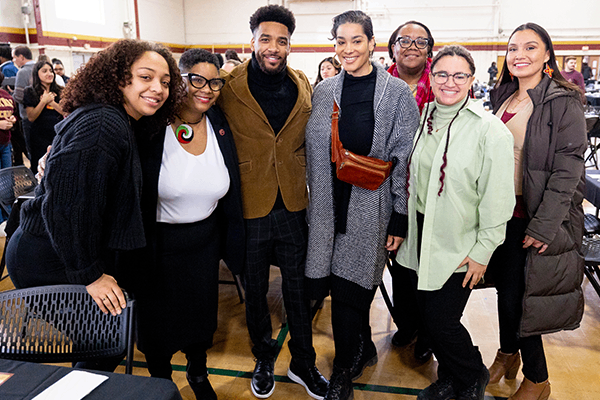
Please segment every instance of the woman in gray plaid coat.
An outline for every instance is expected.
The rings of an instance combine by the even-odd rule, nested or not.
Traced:
[[[345,71],[336,76],[326,79],[315,88],[312,113],[306,129],[307,176],[310,192],[309,215],[309,243],[306,268],[309,295],[316,300],[332,293],[332,322],[336,352],[332,377],[326,399],[353,399],[351,381],[361,376],[364,368],[377,363],[377,351],[370,337],[369,312],[376,288],[380,284],[388,251],[397,249],[406,233],[407,223],[407,161],[412,145],[412,140],[419,123],[419,110],[408,85],[401,80],[393,77],[370,60],[375,44],[371,19],[361,11],[348,11],[335,17],[332,34],[335,39],[336,53]],[[393,162],[392,173],[376,191],[360,188],[337,179],[331,160],[331,115],[335,99],[340,109],[339,136],[344,148],[358,154]]]

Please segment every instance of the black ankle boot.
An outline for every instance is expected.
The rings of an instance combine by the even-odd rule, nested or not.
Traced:
[[[354,395],[351,377],[351,368],[346,369],[340,368],[334,365],[333,372],[329,382],[327,393],[324,398],[324,400],[353,400]]]
[[[366,368],[372,366],[376,364],[378,360],[377,351],[376,347],[370,337],[365,340],[361,334],[360,336],[360,341],[357,353],[354,358],[353,364],[351,370],[351,380],[354,381],[360,378]]]
[[[488,383],[490,379],[490,375],[488,369],[484,366],[480,375],[475,383],[465,389],[458,391],[457,400],[484,400],[485,396],[485,390]]]
[[[208,379],[208,374],[201,376],[191,376],[188,374],[186,374],[187,379],[189,384],[193,391],[197,400],[217,400],[217,396],[212,387]]]

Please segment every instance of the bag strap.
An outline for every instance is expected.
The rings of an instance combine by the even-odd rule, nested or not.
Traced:
[[[332,141],[331,148],[331,161],[335,163],[340,159],[339,155],[343,150],[343,146],[339,139],[338,121],[339,119],[339,108],[336,101],[334,100],[332,116],[332,124],[331,143]]]

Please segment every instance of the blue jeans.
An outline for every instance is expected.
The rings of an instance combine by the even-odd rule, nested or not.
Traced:
[[[10,142],[4,145],[0,145],[0,169],[8,168],[12,166],[12,146]],[[4,222],[8,217],[3,209],[0,213],[0,223]]]
[[[12,165],[12,146],[10,142],[4,145],[0,145],[0,169],[2,169],[13,166]]]

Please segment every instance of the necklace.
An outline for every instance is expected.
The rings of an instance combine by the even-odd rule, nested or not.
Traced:
[[[175,130],[176,137],[179,142],[183,144],[188,144],[193,140],[194,134],[193,129],[191,125],[195,125],[201,122],[204,118],[204,112],[201,118],[195,122],[189,122],[179,116],[176,116],[183,122]]]
[[[443,129],[444,128],[449,125],[452,120],[449,121],[440,127],[435,129],[435,131],[436,133]]]

